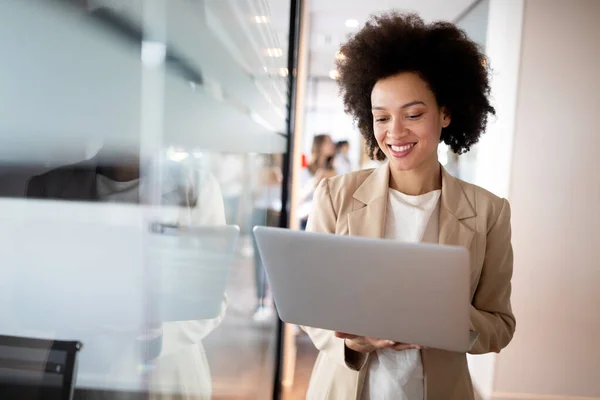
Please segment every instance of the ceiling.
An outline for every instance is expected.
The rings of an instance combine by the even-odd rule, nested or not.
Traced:
[[[335,55],[341,44],[347,39],[348,35],[361,28],[371,14],[388,11],[394,9],[409,12],[417,12],[427,21],[444,20],[453,21],[477,1],[471,0],[351,0],[305,0],[310,8],[311,41],[310,46],[310,66],[309,75],[315,77],[328,77],[329,73],[334,67]],[[359,23],[359,28],[346,28],[345,21],[349,19],[356,19]]]

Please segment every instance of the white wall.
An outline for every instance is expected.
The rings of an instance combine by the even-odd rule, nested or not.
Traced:
[[[519,76],[519,64],[521,52],[521,34],[523,22],[524,0],[491,0],[489,6],[488,31],[486,45],[486,51],[492,70],[491,86],[492,86],[491,101],[496,110],[496,117],[490,117],[486,131],[474,149],[476,156],[475,166],[473,170],[473,182],[503,197],[508,197],[511,165],[517,94],[517,88]]]
[[[455,23],[457,26],[462,29],[468,34],[469,38],[484,48],[486,43],[488,24],[488,15],[490,0],[483,0],[470,10],[471,11]]]
[[[494,399],[574,399],[579,398],[600,399],[600,254],[600,134],[597,121],[600,108],[600,24],[600,0],[525,0],[520,79],[518,89],[510,198],[512,205],[513,242],[515,254],[512,303],[517,320],[516,336],[510,346],[498,356],[495,371]]]
[[[482,10],[487,11],[487,24],[483,24],[470,17],[467,25],[476,33],[475,26],[487,26],[485,47],[493,72],[491,81],[492,93],[492,103],[498,115],[490,119],[485,133],[478,144],[466,155],[459,157],[461,178],[470,181],[503,197],[507,197],[510,178],[512,139],[514,132],[514,119],[519,68],[523,8],[524,0],[491,0],[485,1],[476,15],[480,18],[486,17]],[[468,357],[469,367],[475,387],[482,399],[490,399],[493,392],[494,379],[495,353]]]

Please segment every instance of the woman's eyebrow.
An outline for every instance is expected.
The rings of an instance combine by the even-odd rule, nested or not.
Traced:
[[[412,101],[401,106],[400,109],[404,109],[415,105],[425,105],[425,103],[421,101]],[[386,110],[386,108],[384,107],[378,106],[374,106],[373,105],[372,110]]]

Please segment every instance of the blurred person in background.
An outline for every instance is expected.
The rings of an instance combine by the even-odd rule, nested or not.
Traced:
[[[343,174],[351,172],[354,170],[352,163],[349,156],[350,146],[349,142],[347,140],[343,140],[336,143],[336,155],[334,159],[334,164],[337,174]]]
[[[259,181],[255,188],[254,201],[254,207],[252,217],[252,228],[256,226],[268,226],[275,227],[279,226],[279,221],[281,209],[282,172],[281,167],[281,155],[270,154],[260,156],[261,164],[259,176]],[[262,321],[274,316],[273,310],[267,302],[267,280],[259,250],[253,234],[252,236],[253,244],[253,250],[255,274],[256,296],[257,302],[255,311],[252,318],[257,321]]]
[[[346,110],[354,117],[372,155],[379,160],[388,160],[380,167],[322,180],[315,192],[307,230],[342,235],[370,236],[406,242],[427,242],[466,247],[470,253],[471,282],[470,331],[476,338],[468,352],[474,354],[500,352],[512,339],[516,325],[510,302],[513,259],[511,240],[510,207],[507,201],[481,188],[452,177],[438,162],[438,144],[443,141],[457,154],[462,154],[478,141],[486,126],[488,115],[496,113],[489,101],[489,68],[478,46],[453,24],[444,22],[427,24],[416,14],[389,13],[371,18],[340,50],[345,57],[337,62],[341,92]],[[466,400],[475,398],[465,353],[423,348],[418,344],[401,343],[321,329],[304,328],[320,352],[313,371],[307,395],[307,399]],[[397,315],[397,323],[402,325],[402,315]]]
[[[312,202],[314,191],[321,180],[328,177],[332,177],[336,175],[336,171],[334,167],[334,159],[336,148],[334,143],[329,135],[325,134],[320,134],[314,136],[311,148],[311,157],[308,166],[301,171],[301,185],[299,205],[297,210],[301,229],[305,229]]]
[[[90,160],[56,169],[34,177],[28,183],[26,194],[29,198],[84,201],[103,203],[121,203],[142,204],[152,182],[141,172],[139,155],[134,153],[116,154],[104,148]],[[149,346],[153,346],[156,340],[160,340],[160,354],[153,361],[156,367],[151,376],[151,399],[182,399],[207,400],[211,398],[212,386],[208,362],[201,341],[220,324],[225,314],[226,302],[224,298],[219,317],[209,320],[164,322],[159,326],[153,327],[146,334]],[[225,224],[224,206],[219,185],[213,176],[199,167],[194,157],[190,155],[179,162],[161,160],[159,167],[162,171],[160,205],[173,208],[174,212],[164,224],[180,226],[212,226]],[[176,395],[160,393],[165,388],[180,390]],[[106,397],[101,394],[90,398],[114,398],[112,394]],[[114,360],[116,371],[120,360]],[[124,352],[121,357],[127,358]]]
[[[228,224],[240,225],[240,221],[243,217],[242,214],[245,183],[248,179],[248,171],[245,164],[244,156],[240,154],[232,154],[223,153],[219,154],[211,154],[210,158],[211,169],[212,173],[220,184],[222,188],[222,192],[225,208],[226,220]]]

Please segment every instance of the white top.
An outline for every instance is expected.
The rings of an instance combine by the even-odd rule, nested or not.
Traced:
[[[114,203],[131,203],[135,204],[139,202],[139,179],[136,179],[129,181],[122,182],[113,180],[101,174],[97,174],[96,181],[98,199],[103,202]]]
[[[414,350],[396,351],[392,349],[383,349],[372,354],[364,387],[361,400],[424,400],[424,378],[420,350]],[[410,196],[389,188],[387,212],[384,238],[408,242],[419,242],[438,243],[439,229],[439,201],[441,194],[440,190],[433,191],[420,196]]]
[[[343,174],[352,172],[353,168],[352,163],[350,159],[347,155],[340,153],[338,153],[335,158],[334,161],[335,168],[337,173],[339,174]]]
[[[172,221],[162,221],[166,223],[177,223],[184,226],[210,226],[226,224],[222,192],[219,184],[213,175],[205,171],[200,171],[198,178],[193,187],[198,191],[196,206],[190,209],[183,206],[172,207],[177,214]],[[147,191],[148,181],[137,179],[123,182],[112,180],[101,174],[96,174],[96,185],[98,200],[109,203],[122,203],[139,204],[140,193]],[[167,195],[175,189],[177,183],[166,178],[162,185],[163,196]]]

